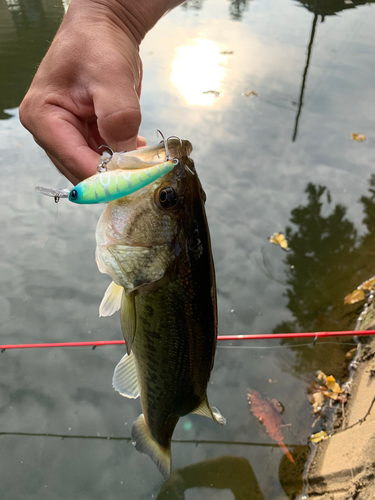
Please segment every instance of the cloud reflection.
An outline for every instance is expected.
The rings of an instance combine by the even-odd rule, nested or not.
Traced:
[[[189,45],[180,46],[175,49],[175,59],[171,62],[172,71],[170,80],[178,89],[188,104],[192,106],[212,106],[220,96],[217,93],[208,91],[214,91],[221,92],[222,84],[226,71],[224,65],[227,56],[220,54],[220,48],[218,44],[210,40],[197,38],[191,41]]]

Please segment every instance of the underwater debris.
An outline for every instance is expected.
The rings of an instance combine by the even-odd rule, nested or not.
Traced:
[[[276,441],[287,457],[292,463],[295,463],[292,455],[284,443],[284,437],[281,428],[284,422],[281,416],[283,409],[282,404],[275,399],[268,399],[263,400],[258,392],[254,390],[248,389],[247,394],[250,410],[260,423],[264,424],[267,434],[275,441]]]

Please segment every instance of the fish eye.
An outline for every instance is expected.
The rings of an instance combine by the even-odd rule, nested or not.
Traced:
[[[161,207],[165,209],[169,209],[175,207],[177,203],[178,199],[178,196],[175,190],[171,187],[165,187],[160,190],[159,195],[159,200]]]
[[[76,189],[73,189],[70,194],[70,196],[72,200],[76,200],[78,197],[78,193]]]

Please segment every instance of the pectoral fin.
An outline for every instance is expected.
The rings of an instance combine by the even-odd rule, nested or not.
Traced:
[[[122,296],[121,305],[121,327],[124,337],[126,343],[127,353],[130,354],[133,341],[134,341],[136,325],[136,317],[135,302],[134,293],[128,294],[124,292]]]
[[[110,316],[116,312],[121,306],[121,300],[124,289],[113,281],[109,286],[106,291],[103,298],[99,308],[99,316],[102,317],[106,316]]]
[[[149,431],[145,422],[144,416],[142,413],[133,424],[132,429],[132,438],[133,444],[137,450],[150,456],[150,457],[157,466],[159,470],[166,480],[169,478],[171,471],[171,452],[170,448],[165,448],[158,444]]]
[[[195,409],[192,413],[201,415],[212,419],[218,423],[222,425],[226,425],[226,419],[222,415],[220,411],[215,407],[210,407],[206,396],[205,400]]]
[[[113,377],[112,384],[115,390],[119,392],[122,396],[135,399],[139,397],[140,393],[137,374],[134,354],[125,354],[116,367],[114,373]]]

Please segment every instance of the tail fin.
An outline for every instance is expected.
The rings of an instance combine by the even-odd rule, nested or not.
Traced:
[[[168,479],[171,473],[171,452],[170,447],[167,449],[159,445],[149,432],[143,415],[142,413],[133,424],[132,429],[132,441],[137,451],[149,455],[150,457],[157,466],[159,470],[166,480]]]
[[[284,453],[290,461],[294,464],[295,464],[293,457],[290,452],[286,446],[283,441],[279,441],[278,444],[280,446]]]

